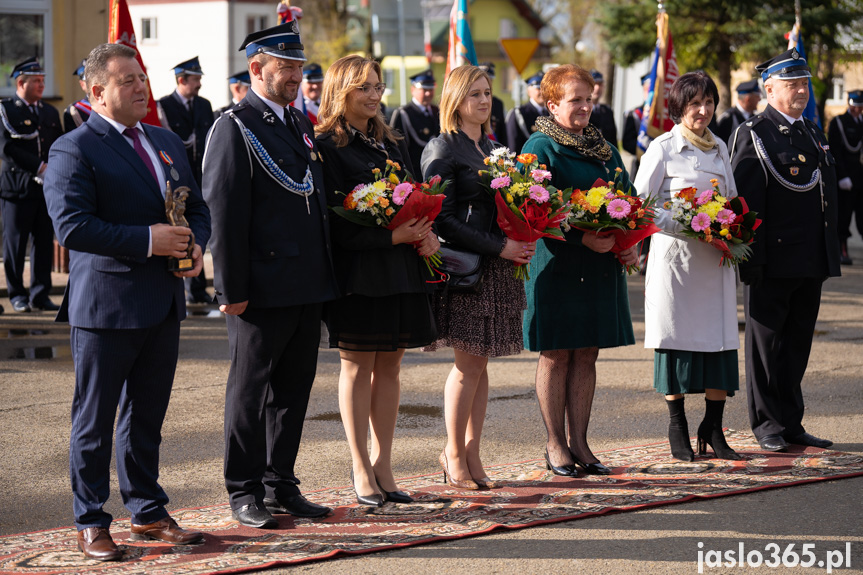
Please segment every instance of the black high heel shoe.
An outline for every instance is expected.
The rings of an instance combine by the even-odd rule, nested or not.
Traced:
[[[376,477],[376,482],[380,490],[383,494],[383,500],[398,503],[413,503],[414,499],[406,493],[402,491],[398,490],[392,491],[390,492],[383,489]]]
[[[574,461],[574,465],[582,468],[586,474],[593,475],[611,475],[612,470],[600,462],[590,463],[584,463],[571,452]]]
[[[360,495],[355,485],[353,471],[351,471],[350,476],[352,485],[354,489],[357,501],[359,504],[373,507],[382,507],[384,504],[383,496],[379,493],[375,493],[371,495]]]
[[[729,447],[726,441],[722,428],[722,420],[725,404],[725,400],[709,400],[705,399],[706,405],[705,417],[699,426],[697,433],[697,445],[698,455],[702,456],[706,456],[706,445],[710,445],[714,452],[716,458],[727,460],[739,460],[743,458]]]
[[[668,436],[671,453],[673,458],[682,461],[690,462],[694,461],[695,456],[691,446],[688,429],[688,425],[685,414],[684,397],[674,400],[666,400],[670,416],[668,430]]]
[[[574,464],[570,464],[561,466],[555,466],[549,462],[550,460],[547,449],[544,455],[547,469],[552,471],[556,475],[562,476],[577,477],[578,475],[577,469],[576,469]]]

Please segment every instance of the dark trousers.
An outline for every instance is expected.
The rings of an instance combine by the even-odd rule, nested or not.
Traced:
[[[838,190],[839,211],[838,230],[839,239],[844,242],[852,235],[851,227],[852,215],[856,220],[856,227],[859,234],[863,237],[863,187],[856,186],[850,190]]]
[[[277,498],[299,494],[299,481],[293,473],[308,402],[316,370],[322,311],[321,303],[280,308],[248,309],[240,316],[226,316],[231,360],[226,392],[225,417],[225,481],[232,509],[238,509],[245,505],[261,502],[264,497]]]
[[[190,278],[184,278],[185,287],[187,300],[197,302],[203,302],[207,293],[207,280],[205,271],[203,268],[198,276]]]
[[[793,437],[805,432],[802,423],[804,406],[801,383],[806,370],[819,309],[823,280],[819,278],[766,278],[758,288],[746,287],[745,292],[745,361],[748,405],[751,427],[756,438],[772,435]]]
[[[53,244],[54,232],[44,197],[40,193],[37,197],[18,200],[0,199],[0,211],[2,215],[4,240],[3,241],[4,267],[10,301],[22,300],[41,307],[47,300],[51,289],[51,266],[53,258]],[[26,253],[28,241],[32,235],[31,265],[29,298],[23,282]]]
[[[102,509],[109,496],[109,479],[113,428],[116,414],[116,448],[118,481],[123,502],[135,524],[148,524],[166,517],[168,497],[158,483],[159,455],[162,425],[169,401],[178,356],[179,324],[173,311],[164,321],[149,329],[89,329],[72,327],[71,342],[76,378],[72,410],[72,424],[70,444],[70,472],[75,520],[78,529],[109,526],[113,517]]]

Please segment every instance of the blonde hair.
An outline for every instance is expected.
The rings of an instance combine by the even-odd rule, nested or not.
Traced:
[[[378,62],[358,55],[349,55],[339,59],[327,69],[323,82],[321,98],[317,119],[318,123],[315,127],[316,134],[331,133],[338,148],[347,145],[349,138],[349,129],[344,116],[347,105],[347,98],[350,93],[363,85],[370,72],[374,71],[382,80],[382,71]],[[394,142],[401,139],[395,131],[386,124],[379,109],[378,114],[369,120],[368,135],[379,141],[387,140]]]
[[[475,66],[463,65],[451,71],[444,81],[440,104],[440,116],[441,132],[456,133],[460,127],[460,117],[457,109],[463,102],[470,91],[471,86],[481,78],[485,78],[488,83],[490,90],[492,85],[490,78],[485,71]],[[483,133],[490,133],[490,116],[483,124]]]

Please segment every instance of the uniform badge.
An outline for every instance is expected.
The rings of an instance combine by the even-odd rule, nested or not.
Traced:
[[[16,106],[21,107],[23,106],[23,104],[21,100],[16,100],[15,103]]]
[[[24,123],[26,126],[30,126],[32,124],[31,120],[25,118]]]
[[[175,182],[179,180],[179,174],[173,164],[171,157],[164,151],[160,150],[159,155],[160,158],[166,165],[170,170],[171,177]]]
[[[806,161],[806,157],[802,154],[800,154],[799,153],[798,158],[801,162],[801,163],[805,163]]]
[[[303,133],[303,138],[304,142],[310,150],[310,157],[312,161],[317,161],[317,154],[314,149],[314,144],[310,137],[307,133]]]
[[[269,110],[266,110],[263,115],[263,119],[269,124],[271,125],[275,123],[275,117],[273,113]]]
[[[430,129],[426,127],[425,129],[424,127],[422,131],[424,135],[428,136],[430,133]]]
[[[779,125],[778,128],[780,132],[784,135],[786,135],[790,134],[790,129],[788,126],[784,125]]]
[[[797,176],[799,173],[799,167],[798,167],[795,166],[790,168],[790,174],[793,176]]]

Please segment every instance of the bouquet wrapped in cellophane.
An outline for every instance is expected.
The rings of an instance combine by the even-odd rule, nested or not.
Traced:
[[[533,154],[522,154],[518,156],[507,148],[501,147],[494,150],[484,161],[490,170],[483,170],[479,173],[491,181],[485,184],[494,195],[497,211],[497,223],[507,237],[517,241],[534,242],[545,237],[560,240],[565,240],[560,227],[567,217],[570,209],[570,189],[560,190],[548,183],[552,176],[545,166],[538,163],[538,157]],[[515,267],[515,277],[524,280],[529,279],[529,263]]]
[[[383,173],[378,167],[372,170],[374,179],[371,183],[358,185],[350,192],[346,194],[342,205],[331,208],[336,214],[354,223],[368,227],[382,227],[392,231],[412,218],[421,219],[425,217],[431,222],[439,215],[444,197],[443,193],[450,181],[442,181],[440,176],[434,176],[427,182],[414,182],[410,178],[400,179],[397,173],[402,169],[397,162],[388,159]],[[441,265],[440,251],[424,259],[430,274],[435,277],[437,268]],[[415,247],[419,245],[420,241],[412,243]]]
[[[643,199],[630,194],[631,186],[624,190],[621,180],[623,171],[616,167],[614,179],[608,182],[598,178],[591,188],[585,191],[577,190],[573,192],[571,197],[572,209],[567,225],[583,231],[603,235],[614,235],[615,244],[611,251],[616,254],[627,249],[660,230],[654,223],[656,197],[650,197]],[[627,265],[626,269],[629,274],[639,270],[638,265]]]
[[[671,200],[665,203],[665,208],[671,211],[672,219],[682,224],[685,228],[679,233],[708,243],[721,252],[720,265],[731,267],[750,258],[752,251],[750,245],[754,239],[754,233],[761,223],[756,212],[749,210],[744,198],[738,196],[728,199],[720,194],[718,180],[712,179],[712,189],[699,192],[694,187],[686,188],[672,194]]]

